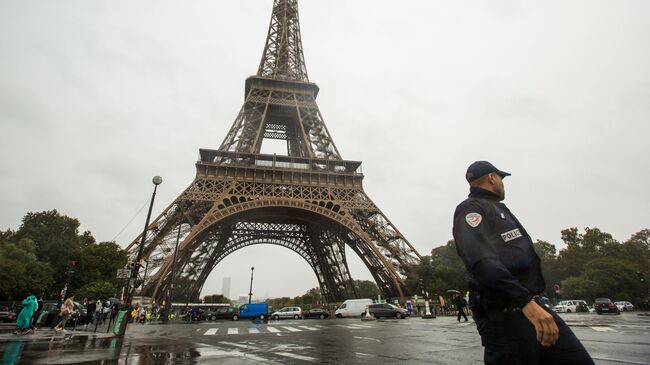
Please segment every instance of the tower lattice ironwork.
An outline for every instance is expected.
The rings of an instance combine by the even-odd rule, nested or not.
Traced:
[[[316,102],[319,87],[309,81],[304,60],[299,22],[297,0],[275,0],[265,47],[257,74],[246,79],[244,104],[218,150],[200,149],[196,177],[186,190],[157,217],[147,230],[144,251],[151,275],[143,279],[141,293],[162,300],[170,288],[174,245],[180,240],[176,261],[174,297],[197,301],[208,275],[218,263],[234,251],[254,244],[272,244],[292,249],[307,261],[316,275],[324,297],[332,303],[356,296],[346,257],[346,246],[359,256],[372,274],[384,296],[388,298],[409,295],[415,286],[412,267],[419,262],[420,255],[363,191],[361,162],[343,160],[326,127]],[[287,141],[287,156],[260,154],[263,139],[277,139]],[[139,236],[127,247],[132,258],[137,251]]]

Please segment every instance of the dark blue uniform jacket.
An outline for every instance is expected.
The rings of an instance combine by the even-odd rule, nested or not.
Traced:
[[[484,297],[499,298],[504,307],[523,308],[534,296],[543,292],[545,285],[540,266],[540,260],[534,250],[531,238],[517,219],[499,199],[497,195],[484,189],[472,187],[468,198],[457,206],[454,216],[453,234],[458,253],[470,274],[471,279],[470,286]]]

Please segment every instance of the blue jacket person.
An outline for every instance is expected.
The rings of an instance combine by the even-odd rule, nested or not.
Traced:
[[[457,206],[454,216],[453,234],[458,252],[470,275],[469,287],[472,291],[470,305],[484,348],[484,363],[489,364],[524,364],[528,365],[543,364],[593,364],[593,361],[581,343],[560,317],[551,310],[540,304],[538,296],[544,291],[545,283],[541,270],[540,260],[534,250],[532,240],[522,225],[502,202],[505,197],[504,178],[510,174],[499,170],[487,161],[477,161],[470,165],[465,176],[470,185],[470,196]]]

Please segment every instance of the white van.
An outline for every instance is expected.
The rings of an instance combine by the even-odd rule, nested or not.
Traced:
[[[373,299],[349,299],[344,301],[340,307],[335,311],[335,315],[337,318],[350,317],[360,317],[364,315],[366,310],[366,306],[373,304]]]

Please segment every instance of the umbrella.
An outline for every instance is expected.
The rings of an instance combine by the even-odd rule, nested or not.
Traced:
[[[447,290],[447,293],[457,294],[461,294],[461,292],[457,290],[453,289],[449,289],[451,290]]]
[[[121,300],[117,298],[113,297],[109,298],[106,300],[108,301],[112,304],[110,305],[117,303],[121,303]]]

